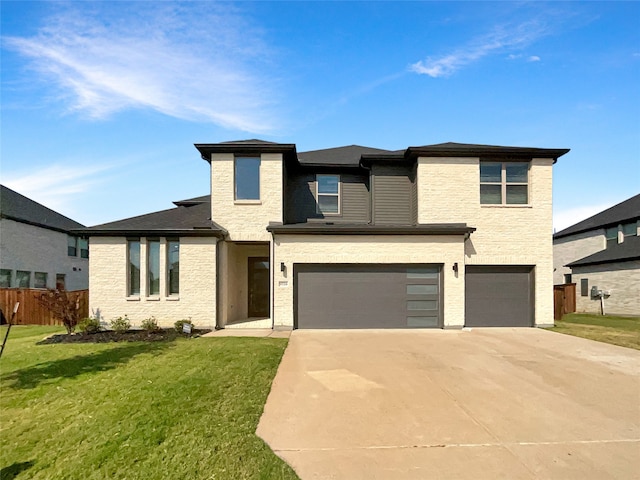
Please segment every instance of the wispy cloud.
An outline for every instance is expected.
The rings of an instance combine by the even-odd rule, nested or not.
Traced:
[[[210,122],[224,127],[253,132],[269,132],[276,128],[273,79],[266,75],[270,52],[261,39],[260,30],[228,4],[194,3],[180,4],[157,2],[152,5],[146,2],[121,4],[109,2],[102,4],[78,2],[48,18],[35,37],[4,37],[4,44],[30,59],[34,68],[45,81],[53,81],[69,110],[83,112],[92,118],[101,119],[128,108],[147,108],[181,119]]]
[[[106,164],[85,166],[76,164],[60,163],[35,171],[16,171],[8,173],[3,172],[2,184],[50,208],[62,212],[70,212],[72,204],[79,199],[78,194],[88,193],[101,183],[107,171],[113,168],[113,165]]]
[[[537,62],[541,61],[541,59],[540,57],[536,55],[533,55],[528,57],[527,61],[532,62]]]
[[[490,55],[502,53],[511,50],[522,49],[548,34],[548,28],[545,22],[535,19],[517,24],[502,25],[494,28],[490,33],[475,39],[463,46],[456,48],[450,53],[444,55],[427,58],[410,65],[409,70],[418,74],[427,75],[434,78],[450,76],[460,69]],[[518,59],[522,54],[509,54],[508,59]],[[531,59],[540,57],[530,57],[529,61],[536,61]]]

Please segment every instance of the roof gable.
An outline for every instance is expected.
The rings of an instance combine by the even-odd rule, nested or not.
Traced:
[[[587,231],[604,228],[626,222],[640,219],[640,194],[639,194],[588,218],[554,234],[554,238],[560,238]]]
[[[83,228],[85,226],[69,218],[0,184],[0,217],[61,232],[68,232],[74,229]]]
[[[340,166],[359,167],[362,155],[372,155],[381,154],[383,155],[395,153],[395,152],[387,150],[357,145],[350,145],[339,147],[316,150],[298,153],[298,160],[301,165],[334,166]]]

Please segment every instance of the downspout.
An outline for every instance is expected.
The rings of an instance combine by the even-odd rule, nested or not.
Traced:
[[[217,237],[216,242],[216,288],[215,286],[216,293],[215,316],[215,331],[225,328],[220,326],[220,290],[221,292],[220,283],[221,275],[220,256],[221,258],[220,249],[220,243],[221,239]]]
[[[359,163],[360,167],[364,169],[369,171],[369,201],[368,224],[373,225],[373,207],[374,195],[373,191],[374,187],[374,181],[372,171],[372,166],[366,166],[361,159]]]

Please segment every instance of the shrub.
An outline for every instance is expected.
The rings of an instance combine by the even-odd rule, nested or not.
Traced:
[[[124,317],[118,317],[110,321],[110,326],[112,330],[118,333],[124,333],[130,329],[131,325],[129,320],[126,313]]]
[[[72,334],[80,318],[80,295],[76,293],[70,292],[64,290],[46,289],[48,290],[37,297],[39,303],[50,311],[54,317],[62,322],[66,329],[68,334]]]
[[[141,324],[141,328],[149,332],[156,332],[162,329],[157,325],[157,320],[153,316],[151,317],[143,320]]]
[[[189,324],[193,327],[193,323],[190,318],[189,319],[185,319],[179,320],[174,323],[174,327],[175,329],[178,333],[182,333],[183,331],[183,325],[185,324]]]
[[[90,334],[99,332],[101,329],[100,321],[96,318],[89,317],[85,318],[79,321],[77,326],[83,334]]]

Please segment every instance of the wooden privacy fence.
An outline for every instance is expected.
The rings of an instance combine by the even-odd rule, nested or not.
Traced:
[[[558,320],[562,319],[563,315],[568,313],[572,313],[576,311],[576,286],[575,282],[570,284],[554,285],[554,319]]]
[[[40,304],[38,300],[39,296],[46,292],[46,290],[40,289],[30,289],[2,288],[0,291],[0,307],[7,321],[11,318],[11,314],[16,302],[20,302],[20,306],[13,323],[17,325],[62,325],[61,322],[53,318],[49,310]],[[69,295],[79,295],[79,304],[80,318],[88,317],[88,290],[68,291]]]

